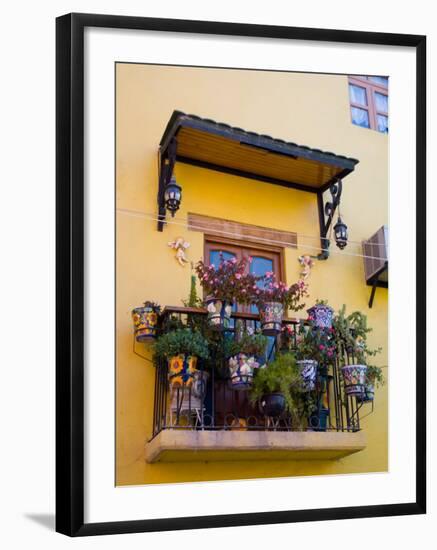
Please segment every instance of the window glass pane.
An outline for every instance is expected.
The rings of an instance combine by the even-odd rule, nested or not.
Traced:
[[[387,113],[388,111],[388,96],[377,92],[375,92],[375,98],[376,110],[379,112],[383,112]]]
[[[368,79],[374,82],[382,85],[388,87],[388,77],[376,76],[367,77],[370,78]]]
[[[356,103],[362,105],[367,105],[367,96],[366,89],[362,87],[351,84],[349,84],[349,88],[350,100],[352,103]]]
[[[378,131],[385,133],[388,133],[388,117],[383,115],[379,115],[378,113],[377,118]]]
[[[210,264],[214,264],[215,267],[218,267],[220,263],[220,253],[222,254],[223,260],[229,260],[235,257],[235,254],[232,253],[227,251],[221,250],[223,251],[217,250],[211,250],[210,252],[210,256],[209,260]]]
[[[370,127],[368,111],[366,110],[354,107],[351,107],[352,122],[357,125],[368,128]]]
[[[252,256],[252,262],[250,265],[250,273],[251,273],[257,276],[262,276],[269,271],[273,271],[273,260],[261,257]],[[255,305],[251,305],[250,309],[251,313],[258,313],[258,309]],[[263,286],[263,281],[258,281],[257,283],[259,287]]]

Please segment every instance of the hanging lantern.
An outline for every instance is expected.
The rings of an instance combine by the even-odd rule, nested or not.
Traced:
[[[171,213],[172,217],[174,217],[175,213],[179,208],[181,203],[182,189],[177,183],[175,176],[172,176],[170,181],[165,188],[164,197],[166,207]]]
[[[347,230],[347,226],[342,220],[339,215],[337,222],[334,227],[334,231],[336,244],[341,250],[345,248],[347,244],[348,235]]]

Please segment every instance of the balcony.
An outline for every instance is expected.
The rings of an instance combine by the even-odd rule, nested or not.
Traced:
[[[156,366],[154,397],[153,434],[146,446],[146,461],[150,463],[184,461],[284,460],[335,460],[363,450],[366,445],[365,434],[361,431],[360,414],[364,403],[355,397],[345,393],[339,366],[336,362],[327,368],[318,370],[313,396],[317,405],[316,411],[299,423],[285,412],[277,418],[266,417],[258,407],[250,402],[247,391],[237,391],[231,387],[225,358],[218,353],[212,360],[216,366],[200,376],[190,388],[170,388],[168,381],[168,367],[166,361],[160,361]],[[206,322],[206,310],[198,308],[166,307],[160,317],[160,330],[164,331],[173,323],[195,324],[199,328]],[[259,316],[252,313],[235,312],[232,316],[232,326],[226,331],[227,337],[233,338],[238,330],[255,329],[259,327]],[[281,336],[270,338],[268,353],[270,360],[281,346]],[[291,333],[295,343],[298,319],[285,318],[282,324],[291,326]],[[347,356],[348,364],[356,362],[354,357]]]

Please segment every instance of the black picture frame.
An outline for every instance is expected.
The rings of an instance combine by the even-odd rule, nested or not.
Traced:
[[[56,129],[57,137],[56,156],[57,206],[56,270],[57,278],[56,301],[56,397],[56,531],[71,536],[78,536],[251,525],[419,514],[426,513],[426,384],[425,375],[426,349],[426,219],[426,36],[229,23],[88,14],[67,14],[56,19]],[[283,511],[98,523],[84,523],[84,31],[85,27],[98,27],[222,35],[400,46],[415,48],[417,61],[416,88],[416,163],[416,232],[416,305],[417,346],[416,358],[416,501],[406,503],[305,510]]]

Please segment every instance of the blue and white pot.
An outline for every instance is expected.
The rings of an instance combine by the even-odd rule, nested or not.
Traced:
[[[334,310],[330,306],[322,304],[316,304],[307,310],[308,315],[311,317],[314,323],[317,328],[331,328],[333,322]]]
[[[302,380],[303,389],[307,392],[312,391],[316,388],[317,370],[318,363],[315,360],[307,359],[297,361],[297,362]]]

